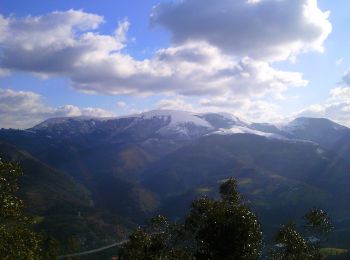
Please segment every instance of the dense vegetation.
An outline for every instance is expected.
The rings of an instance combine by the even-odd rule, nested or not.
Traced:
[[[2,162],[0,157],[0,258],[5,260],[20,259],[27,259],[32,260],[40,259],[42,255],[42,238],[30,228],[31,223],[31,219],[23,213],[24,203],[15,195],[18,189],[17,178],[23,174],[19,166],[15,164]]]
[[[263,236],[260,223],[257,217],[246,204],[237,190],[237,181],[231,178],[220,185],[220,200],[204,197],[194,200],[189,213],[183,222],[172,223],[162,216],[158,216],[152,219],[146,227],[138,229],[130,235],[129,241],[123,245],[119,253],[120,259],[218,259],[257,259],[262,256],[263,248]],[[58,240],[51,238],[45,238],[44,234],[38,234],[32,228],[34,220],[23,212],[24,205],[22,200],[17,197],[18,185],[18,178],[23,174],[18,164],[0,161],[0,253],[1,259],[53,259],[60,253]],[[298,232],[294,224],[290,223],[282,226],[275,237],[275,246],[271,247],[267,256],[271,259],[307,259],[314,260],[322,258],[320,247],[322,242],[321,238],[326,237],[333,228],[328,214],[320,209],[313,209],[305,215],[305,230],[308,237]],[[68,244],[69,251],[79,251],[79,241],[71,237]]]
[[[258,218],[244,203],[237,189],[237,182],[233,179],[229,179],[220,186],[221,200],[215,200],[204,197],[193,201],[190,212],[183,223],[170,223],[165,217],[159,216],[151,220],[149,225],[142,229],[136,230],[130,237],[129,242],[124,245],[119,254],[120,259],[212,259],[257,259],[262,256],[263,248],[263,236]],[[314,241],[298,232],[292,222],[282,226],[275,237],[275,246],[270,247],[268,254],[263,256],[273,260],[282,259],[298,259],[313,260],[322,259],[320,248],[321,243],[319,238],[327,236],[332,229],[332,225],[328,214],[320,209],[314,209],[305,215],[306,224],[305,228],[309,235],[313,235]]]

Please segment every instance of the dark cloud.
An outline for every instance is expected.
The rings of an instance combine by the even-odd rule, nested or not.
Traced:
[[[317,5],[317,0],[264,0],[258,1],[236,0],[183,0],[162,3],[154,7],[151,17],[152,23],[162,25],[171,32],[175,43],[182,43],[190,41],[205,41],[220,48],[227,53],[242,56],[248,56],[252,58],[284,59],[291,55],[295,55],[302,51],[313,50],[321,50],[323,42],[331,31],[331,25],[327,18],[329,14],[321,11]]]

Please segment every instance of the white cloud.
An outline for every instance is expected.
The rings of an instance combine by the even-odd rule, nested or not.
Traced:
[[[279,106],[266,101],[254,99],[243,98],[239,98],[232,96],[225,96],[214,98],[205,98],[200,100],[199,103],[202,107],[202,110],[210,112],[226,112],[231,113],[241,118],[254,122],[277,122],[283,119],[279,111],[280,107]]]
[[[297,113],[296,116],[320,117],[329,118],[342,124],[346,125],[350,127],[350,87],[346,87],[336,87],[330,91],[330,96],[324,104],[318,104],[312,105],[305,109]]]
[[[344,83],[349,86],[350,86],[350,69],[344,73],[343,79],[343,83]]]
[[[223,112],[232,114],[244,120],[254,122],[280,122],[284,120],[280,113],[280,107],[269,102],[255,99],[243,98],[238,98],[234,96],[225,95],[218,97],[212,97],[196,99],[191,99],[181,96],[168,97],[161,100],[155,105],[154,109],[166,109],[188,111],[199,113],[210,113],[214,112],[221,113]]]
[[[81,111],[81,115],[83,116],[94,117],[114,117],[115,115],[115,113],[110,111],[99,108],[89,107],[85,108],[84,107]]]
[[[221,49],[203,41],[171,46],[157,51],[154,56],[148,59],[138,60],[127,54],[125,50],[127,39],[126,34],[130,24],[127,20],[121,21],[113,35],[103,35],[95,31],[103,21],[103,17],[81,11],[70,10],[66,12],[56,12],[37,17],[27,17],[23,19],[7,18],[2,17],[2,29],[5,33],[0,40],[2,55],[0,59],[0,69],[6,70],[30,72],[41,77],[47,77],[53,75],[63,76],[69,78],[75,88],[88,93],[98,93],[120,95],[143,95],[165,93],[185,95],[211,95],[218,96],[228,92],[232,93],[238,96],[262,96],[268,93],[278,94],[293,86],[303,86],[307,83],[302,77],[302,73],[282,71],[275,69],[268,63],[264,61],[258,61],[248,57],[237,58],[223,53]]]
[[[338,66],[342,64],[344,60],[343,56],[341,59],[340,57],[337,61],[336,59],[336,65],[338,65]]]
[[[118,101],[116,104],[117,107],[120,108],[125,108],[127,106],[126,102],[122,101]]]
[[[247,56],[256,59],[283,60],[308,51],[323,51],[323,43],[332,30],[332,26],[328,19],[330,12],[324,12],[318,8],[317,0],[235,0],[179,0],[161,3],[154,7],[151,16],[151,21],[164,27],[172,33],[173,42],[177,44],[194,41],[205,41],[219,48],[227,53],[242,57]]]
[[[194,110],[198,111],[198,109],[194,109],[194,107],[191,103],[187,102],[186,101],[184,97],[175,97],[171,98],[167,98],[160,101],[156,104],[156,108],[159,109],[181,110],[184,111],[194,111]]]
[[[116,116],[113,112],[108,111],[98,108],[93,108],[89,107],[82,109],[73,105],[67,105],[55,108],[47,105],[41,96],[33,92],[27,91],[16,91],[9,89],[0,89],[0,128],[18,128],[22,129],[31,127],[46,119],[53,117],[78,116],[105,117]]]
[[[317,5],[317,0],[183,0],[159,4],[153,10],[151,19],[154,24],[159,24],[170,30],[173,36],[172,45],[158,50],[147,59],[135,59],[127,51],[129,20],[121,20],[112,34],[102,34],[98,32],[99,26],[104,22],[104,18],[98,15],[74,10],[50,13],[42,16],[20,18],[0,16],[0,76],[17,71],[32,73],[41,78],[59,76],[69,78],[73,87],[86,93],[99,93],[113,95],[148,95],[157,94],[174,95],[172,99],[166,98],[157,103],[156,108],[206,111],[204,110],[227,111],[240,116],[244,115],[253,121],[267,121],[281,119],[278,113],[279,107],[266,101],[266,96],[280,98],[288,88],[306,86],[308,82],[304,79],[302,73],[280,70],[273,67],[273,62],[278,60],[293,59],[300,53],[311,51],[322,51],[324,41],[332,30],[328,17],[329,13],[321,11]],[[108,111],[92,108],[81,109],[72,105],[55,108],[47,106],[39,95],[31,92],[23,92],[24,98],[17,102],[21,108],[25,104],[24,100],[32,100],[33,106],[38,112],[20,110],[24,113],[7,112],[15,108],[8,104],[0,120],[1,125],[19,127],[27,127],[47,117],[65,115],[76,116],[83,115],[112,116]],[[123,101],[115,103],[118,108],[125,108],[127,104]],[[187,102],[190,97],[200,98],[199,103]],[[344,81],[350,85],[350,72],[344,76]]]

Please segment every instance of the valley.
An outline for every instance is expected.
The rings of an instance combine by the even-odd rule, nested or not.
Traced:
[[[350,130],[327,119],[311,118],[299,118],[284,125],[279,125],[245,122],[232,115],[217,113],[197,114],[183,111],[157,110],[129,116],[101,119],[84,117],[54,118],[26,130],[0,129],[0,157],[5,160],[20,162],[25,174],[20,181],[20,196],[25,200],[29,211],[37,216],[39,220],[37,227],[58,238],[64,245],[70,237],[78,237],[83,249],[101,246],[125,237],[130,231],[156,214],[163,214],[173,220],[182,219],[192,200],[201,196],[218,197],[217,186],[229,178],[236,178],[245,201],[261,219],[268,241],[279,225],[288,221],[298,219],[308,210],[315,207],[321,207],[327,210],[336,224],[334,234],[329,241],[329,246],[350,248],[350,231],[346,219],[350,218],[350,208],[348,204],[350,180]]]

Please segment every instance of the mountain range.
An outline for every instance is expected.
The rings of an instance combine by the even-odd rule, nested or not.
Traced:
[[[88,222],[94,222],[97,227],[88,230],[90,240],[114,224],[119,226],[110,233],[110,237],[121,235],[127,228],[142,223],[153,214],[162,213],[173,219],[179,219],[184,216],[193,198],[204,195],[216,197],[218,184],[233,176],[238,180],[240,189],[246,201],[260,216],[267,234],[275,232],[278,225],[292,219],[297,219],[311,207],[322,207],[329,211],[337,224],[335,235],[330,241],[350,247],[350,208],[348,204],[350,181],[350,129],[324,118],[298,118],[286,124],[250,123],[226,113],[193,113],[184,111],[156,110],[138,114],[114,118],[99,118],[77,117],[49,119],[28,130],[0,129],[0,156],[6,160],[19,161],[23,166],[25,174],[21,181],[22,187],[21,196],[27,200],[32,212],[45,218],[43,228],[51,230],[52,219],[63,219],[55,225],[67,225],[67,233],[75,235],[78,225],[68,225],[66,219],[73,215],[89,226]],[[64,239],[67,234],[57,234]],[[78,231],[81,235],[88,228]]]

